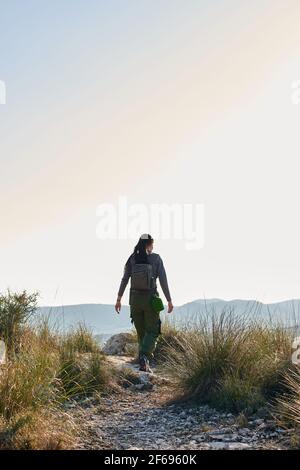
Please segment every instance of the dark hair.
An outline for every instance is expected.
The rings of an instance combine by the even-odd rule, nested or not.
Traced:
[[[137,244],[134,249],[134,252],[133,252],[135,263],[149,263],[147,256],[146,249],[146,247],[154,241],[150,234],[143,234],[139,239]]]

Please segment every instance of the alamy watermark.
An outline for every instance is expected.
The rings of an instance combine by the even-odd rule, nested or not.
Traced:
[[[4,81],[2,80],[0,80],[0,106],[2,103],[2,105],[6,104],[6,85]]]
[[[5,342],[2,340],[0,340],[0,365],[1,365],[5,364],[6,360],[6,349]]]
[[[118,240],[131,239],[135,240],[141,235],[139,234],[148,232],[156,239],[165,239],[184,240],[186,249],[189,250],[198,250],[204,247],[204,204],[180,203],[176,203],[168,204],[164,203],[156,204],[133,203],[129,204],[126,196],[120,196],[117,205],[110,203],[102,203],[97,208],[96,214],[99,219],[96,230],[97,237],[101,239],[120,239]]]
[[[298,336],[299,337],[295,337],[292,344],[292,349],[295,350],[292,354],[292,363],[295,364],[300,364],[300,337]]]
[[[299,105],[300,103],[300,80],[294,80],[291,84],[291,100],[292,104],[297,105]]]

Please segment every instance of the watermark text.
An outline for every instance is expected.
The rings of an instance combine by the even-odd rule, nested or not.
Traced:
[[[167,239],[181,240],[185,240],[185,246],[187,250],[198,250],[204,247],[204,204],[200,203],[195,204],[189,203],[176,203],[168,204],[164,203],[156,204],[133,203],[129,204],[126,196],[120,196],[117,205],[110,203],[106,203],[100,204],[97,208],[96,214],[99,219],[96,230],[97,237],[101,239],[115,239],[124,240],[129,238],[134,240],[138,238],[141,233],[151,233],[156,239],[169,240]]]
[[[4,81],[2,80],[0,80],[0,105],[2,105],[6,104],[6,85]]]

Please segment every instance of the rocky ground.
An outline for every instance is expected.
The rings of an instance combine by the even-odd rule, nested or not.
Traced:
[[[287,431],[278,427],[272,419],[257,415],[248,419],[228,413],[221,413],[206,406],[195,407],[186,403],[171,403],[174,390],[169,380],[157,373],[149,374],[139,372],[137,366],[131,363],[132,358],[124,356],[109,356],[109,360],[122,371],[131,371],[135,383],[124,381],[123,387],[119,393],[114,393],[109,397],[103,398],[98,402],[88,401],[79,409],[76,405],[73,411],[76,418],[82,425],[82,436],[78,443],[78,449],[125,449],[130,450],[177,449],[230,449],[285,449],[290,441]]]

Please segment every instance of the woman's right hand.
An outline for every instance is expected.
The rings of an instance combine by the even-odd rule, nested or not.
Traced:
[[[120,313],[121,307],[121,302],[118,298],[117,301],[115,305],[115,309],[118,314]]]
[[[173,306],[172,301],[169,301],[168,304],[168,313],[171,313],[173,309]]]

